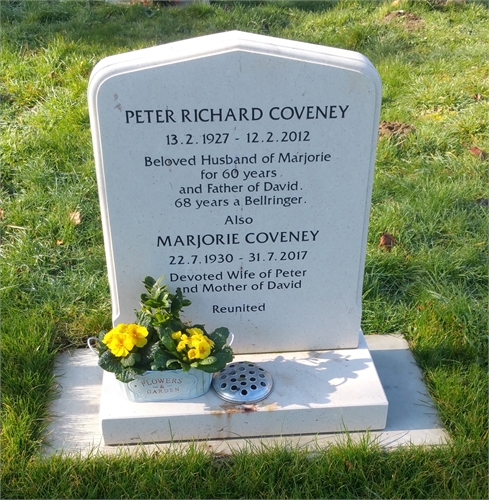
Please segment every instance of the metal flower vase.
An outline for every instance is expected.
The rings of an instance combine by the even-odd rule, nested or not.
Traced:
[[[200,396],[209,391],[213,377],[213,373],[208,373],[193,368],[185,372],[182,370],[148,371],[143,374],[136,377],[136,379],[128,383],[124,383],[116,380],[120,390],[121,394],[131,401],[136,402],[158,402],[193,399]]]
[[[161,402],[193,399],[205,394],[209,391],[213,378],[213,373],[209,373],[191,367],[189,371],[183,371],[182,369],[161,371],[147,371],[141,375],[137,375],[133,381],[126,383],[121,382],[115,378],[115,374],[106,372],[104,376],[114,377],[116,383],[119,388],[120,394],[129,400],[135,402]],[[97,352],[93,346],[91,341],[97,341],[97,337],[90,337],[87,341],[88,348],[98,356]],[[235,336],[231,333],[231,340],[228,345],[231,345]]]

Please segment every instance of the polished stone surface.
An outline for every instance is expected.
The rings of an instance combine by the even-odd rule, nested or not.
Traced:
[[[250,354],[356,348],[362,313],[361,302],[367,234],[381,99],[381,79],[368,58],[356,52],[233,30],[107,57],[96,65],[90,77],[88,97],[114,324],[132,322],[144,288],[141,281],[147,274],[157,278],[163,274],[172,293],[179,286],[193,304],[184,312],[193,323],[204,323],[209,331],[224,325],[237,334],[233,348],[236,354]]]
[[[350,432],[349,437],[356,441],[366,437],[386,447],[394,447],[411,443],[418,445],[436,445],[448,442],[448,435],[441,425],[436,410],[423,382],[420,370],[416,365],[405,341],[400,335],[370,335],[365,337],[374,363],[389,403],[386,426],[382,431]],[[66,352],[59,357],[56,369],[59,386],[59,398],[53,401],[51,408],[52,419],[45,449],[46,454],[64,452],[99,453],[111,453],[123,451],[136,452],[141,446],[109,446],[104,444],[100,422],[100,407],[103,373],[97,365],[96,358],[89,350],[81,349],[72,353]],[[346,439],[346,433],[322,433],[305,426],[296,435],[253,438],[210,439],[199,442],[200,446],[212,451],[226,452],[237,447],[279,442],[289,446],[321,447]],[[330,380],[324,397],[331,398],[338,397],[337,389],[342,383],[338,380]],[[143,445],[145,449],[163,449],[176,444]],[[331,355],[325,364],[335,362]],[[243,415],[252,416],[260,412],[250,412]],[[362,362],[357,359],[353,362],[357,365]]]
[[[177,441],[193,439],[201,440],[301,434],[306,428],[308,433],[338,432],[344,429],[351,431],[371,429],[375,430],[384,429],[387,417],[388,403],[364,338],[362,333],[357,349],[269,354],[237,355],[235,361],[249,361],[259,366],[272,375],[274,384],[272,393],[259,403],[238,405],[225,402],[212,390],[200,397],[182,402],[135,403],[122,396],[113,374],[104,373],[102,388],[100,416],[104,444],[127,444]]]

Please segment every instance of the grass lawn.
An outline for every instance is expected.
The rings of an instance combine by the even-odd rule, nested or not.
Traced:
[[[2,436],[2,498],[487,498],[488,441],[487,368],[487,152],[489,17],[486,3],[429,1],[363,2],[218,2],[174,9],[163,4],[116,5],[92,0],[60,1],[1,0],[2,31],[0,98],[2,118],[2,176],[0,222],[2,226]],[[383,80],[382,120],[387,122],[379,139],[365,272],[363,328],[366,333],[402,333],[409,343],[452,441],[448,446],[434,448],[408,447],[388,452],[369,442],[343,444],[315,454],[275,447],[244,450],[225,459],[195,449],[150,455],[84,458],[69,456],[41,457],[49,403],[56,387],[50,371],[59,350],[83,345],[86,338],[110,326],[110,306],[86,96],[89,75],[96,62],[108,55],[230,29],[235,29],[360,51],[375,64]],[[383,231],[393,235],[397,244],[389,251],[378,244]]]

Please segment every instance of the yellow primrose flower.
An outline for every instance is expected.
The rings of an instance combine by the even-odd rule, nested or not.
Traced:
[[[207,358],[210,354],[211,350],[211,348],[208,343],[205,340],[200,342],[198,346],[196,347],[198,354],[197,358],[203,359]]]
[[[116,333],[115,329],[112,329],[104,335],[103,339],[103,343],[107,345],[108,346],[111,342],[112,341],[114,336]]]
[[[195,349],[190,349],[188,352],[188,356],[189,360],[196,359],[198,356],[198,351]]]
[[[194,336],[190,338],[189,344],[193,347],[197,347],[198,345],[201,341],[202,340],[197,337],[198,336]]]
[[[187,342],[183,340],[179,342],[177,346],[177,351],[179,352],[183,351],[186,347],[187,346]]]
[[[181,331],[176,331],[178,332],[173,332],[172,335],[171,335],[174,340],[180,340],[182,335]]]
[[[133,346],[142,347],[147,343],[148,330],[144,327],[136,324],[128,324],[126,330],[127,338],[131,340],[133,344]]]
[[[107,346],[111,343],[114,336],[123,333],[124,330],[127,325],[123,324],[119,324],[108,332],[109,333],[106,333],[103,339],[103,341]]]
[[[198,335],[203,335],[203,331],[201,329],[194,327],[195,328],[190,328],[186,330],[191,336]]]
[[[197,348],[202,343],[206,344],[209,348],[215,347],[214,346],[214,342],[206,336],[202,334],[198,334],[200,335],[195,335],[191,338],[191,342],[192,346]]]
[[[214,347],[215,344],[214,343],[211,339],[204,335],[203,338],[203,339],[211,348]]]
[[[133,346],[132,342],[125,334],[114,333],[111,338],[110,343],[107,344],[111,352],[117,357],[123,357],[128,355]]]

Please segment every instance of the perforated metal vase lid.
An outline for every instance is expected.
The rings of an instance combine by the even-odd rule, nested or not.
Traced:
[[[273,386],[273,380],[270,374],[265,370],[252,362],[242,361],[228,364],[224,369],[214,375],[212,386],[219,397],[226,401],[233,403],[252,403],[260,401],[264,399],[271,393]]]

